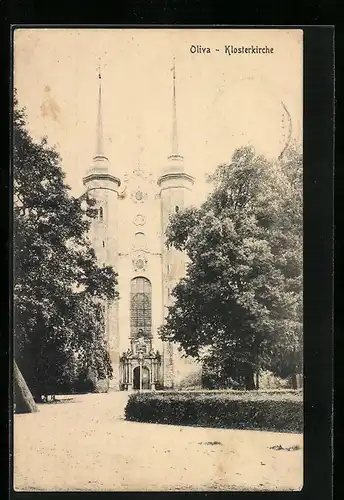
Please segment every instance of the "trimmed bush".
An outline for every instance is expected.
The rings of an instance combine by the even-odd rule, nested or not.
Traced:
[[[126,420],[154,423],[196,426],[228,428],[235,429],[256,429],[268,431],[289,432],[303,432],[303,407],[302,392],[298,390],[275,391],[182,391],[174,392],[170,391],[160,392],[135,393],[130,396],[125,411]]]

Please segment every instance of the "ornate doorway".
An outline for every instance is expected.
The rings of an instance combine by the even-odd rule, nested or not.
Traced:
[[[133,371],[133,389],[139,390],[140,389],[146,390],[151,388],[150,379],[150,372],[148,368],[144,366],[143,367],[137,366]]]
[[[155,351],[152,347],[151,339],[145,339],[141,337],[137,340],[131,339],[131,349],[123,353],[120,359],[121,381],[121,386],[122,390],[129,390],[133,388],[138,390],[143,389],[155,389],[160,382],[161,375],[160,371],[161,367],[161,356],[159,351]],[[141,388],[140,385],[140,376],[141,380]],[[143,371],[140,373],[140,368]]]
[[[161,375],[160,371],[161,365],[161,354],[153,349],[152,341],[153,337],[152,332],[152,288],[151,283],[146,277],[136,277],[131,280],[130,301],[130,347],[127,352],[123,353],[120,359],[120,372],[122,390],[139,389],[155,389],[156,385],[160,383]]]

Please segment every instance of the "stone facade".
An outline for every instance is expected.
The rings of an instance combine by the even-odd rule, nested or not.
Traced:
[[[168,165],[157,179],[140,168],[135,168],[131,174],[124,173],[122,179],[107,173],[94,171],[84,176],[84,184],[87,192],[96,202],[97,218],[91,220],[90,237],[100,263],[112,265],[118,274],[118,286],[119,298],[105,306],[106,322],[106,335],[113,367],[113,378],[110,382],[110,388],[116,390],[138,388],[135,384],[136,368],[139,366],[146,379],[141,381],[141,388],[153,388],[158,387],[179,388],[191,374],[200,374],[201,368],[196,363],[182,357],[176,345],[162,342],[158,335],[158,329],[163,323],[168,307],[172,302],[171,292],[174,286],[185,273],[186,254],[165,246],[165,232],[170,214],[188,205],[188,196],[193,185],[193,178],[184,172],[182,160],[178,157],[179,171],[170,172],[169,166],[175,159],[170,157]],[[132,291],[133,282],[138,279],[150,286],[146,295],[138,293],[137,297],[147,298],[147,307],[139,311],[135,310],[135,295]],[[140,318],[140,314],[147,314],[146,331],[142,332],[142,351],[137,347],[140,338],[135,328],[141,325],[145,329],[145,318]]]
[[[172,302],[171,290],[185,273],[186,254],[165,246],[165,231],[171,214],[187,206],[194,179],[185,172],[183,158],[178,152],[175,75],[175,68],[173,65],[173,89],[172,152],[157,178],[137,165],[130,173],[117,170],[114,176],[110,164],[103,151],[102,110],[102,86],[100,73],[99,82],[97,136],[96,155],[83,180],[86,193],[95,200],[97,218],[92,218],[89,235],[100,264],[111,265],[118,274],[118,286],[119,298],[110,303],[104,304],[105,316],[105,333],[113,369],[113,378],[110,382],[110,388],[117,390],[167,388],[178,388],[192,384],[200,385],[201,367],[183,356],[177,345],[160,340],[158,331]]]

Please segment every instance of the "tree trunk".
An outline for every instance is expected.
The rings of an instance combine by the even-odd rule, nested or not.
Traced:
[[[15,361],[14,362],[13,370],[14,382],[14,393],[15,413],[29,413],[38,412],[38,408],[28,387]]]
[[[254,378],[254,374],[253,370],[251,366],[247,366],[247,371],[245,375],[245,389],[248,390],[254,390],[255,388]]]
[[[298,388],[297,379],[296,373],[292,373],[291,377],[291,381],[292,389],[296,389]]]
[[[259,387],[259,370],[257,370],[256,375],[256,388],[258,391]]]

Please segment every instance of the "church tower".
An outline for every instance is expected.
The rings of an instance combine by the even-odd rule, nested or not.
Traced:
[[[104,152],[103,141],[102,110],[102,81],[99,67],[98,82],[98,110],[96,140],[96,149],[93,161],[83,180],[87,195],[96,201],[94,207],[97,211],[97,217],[91,220],[91,226],[89,231],[89,235],[94,249],[100,265],[111,265],[118,273],[118,194],[121,183],[119,178],[110,174],[110,162]],[[113,368],[113,378],[110,382],[111,387],[118,390],[119,380],[119,358],[118,335],[118,298],[111,302],[104,303],[105,313],[105,334]]]
[[[177,122],[176,83],[176,78],[175,59],[172,70],[173,74],[172,115],[172,154],[168,157],[166,166],[163,169],[158,181],[160,196],[161,224],[162,279],[164,316],[166,315],[168,306],[172,305],[172,300],[171,291],[178,282],[185,274],[186,260],[186,255],[182,252],[173,248],[167,248],[165,244],[166,239],[165,234],[170,215],[178,211],[188,205],[188,198],[194,182],[194,178],[185,172],[184,163],[184,158],[179,154]],[[176,384],[178,377],[176,371],[179,358],[176,347],[169,342],[165,342],[163,353],[163,372],[164,384],[166,388],[173,388]]]

